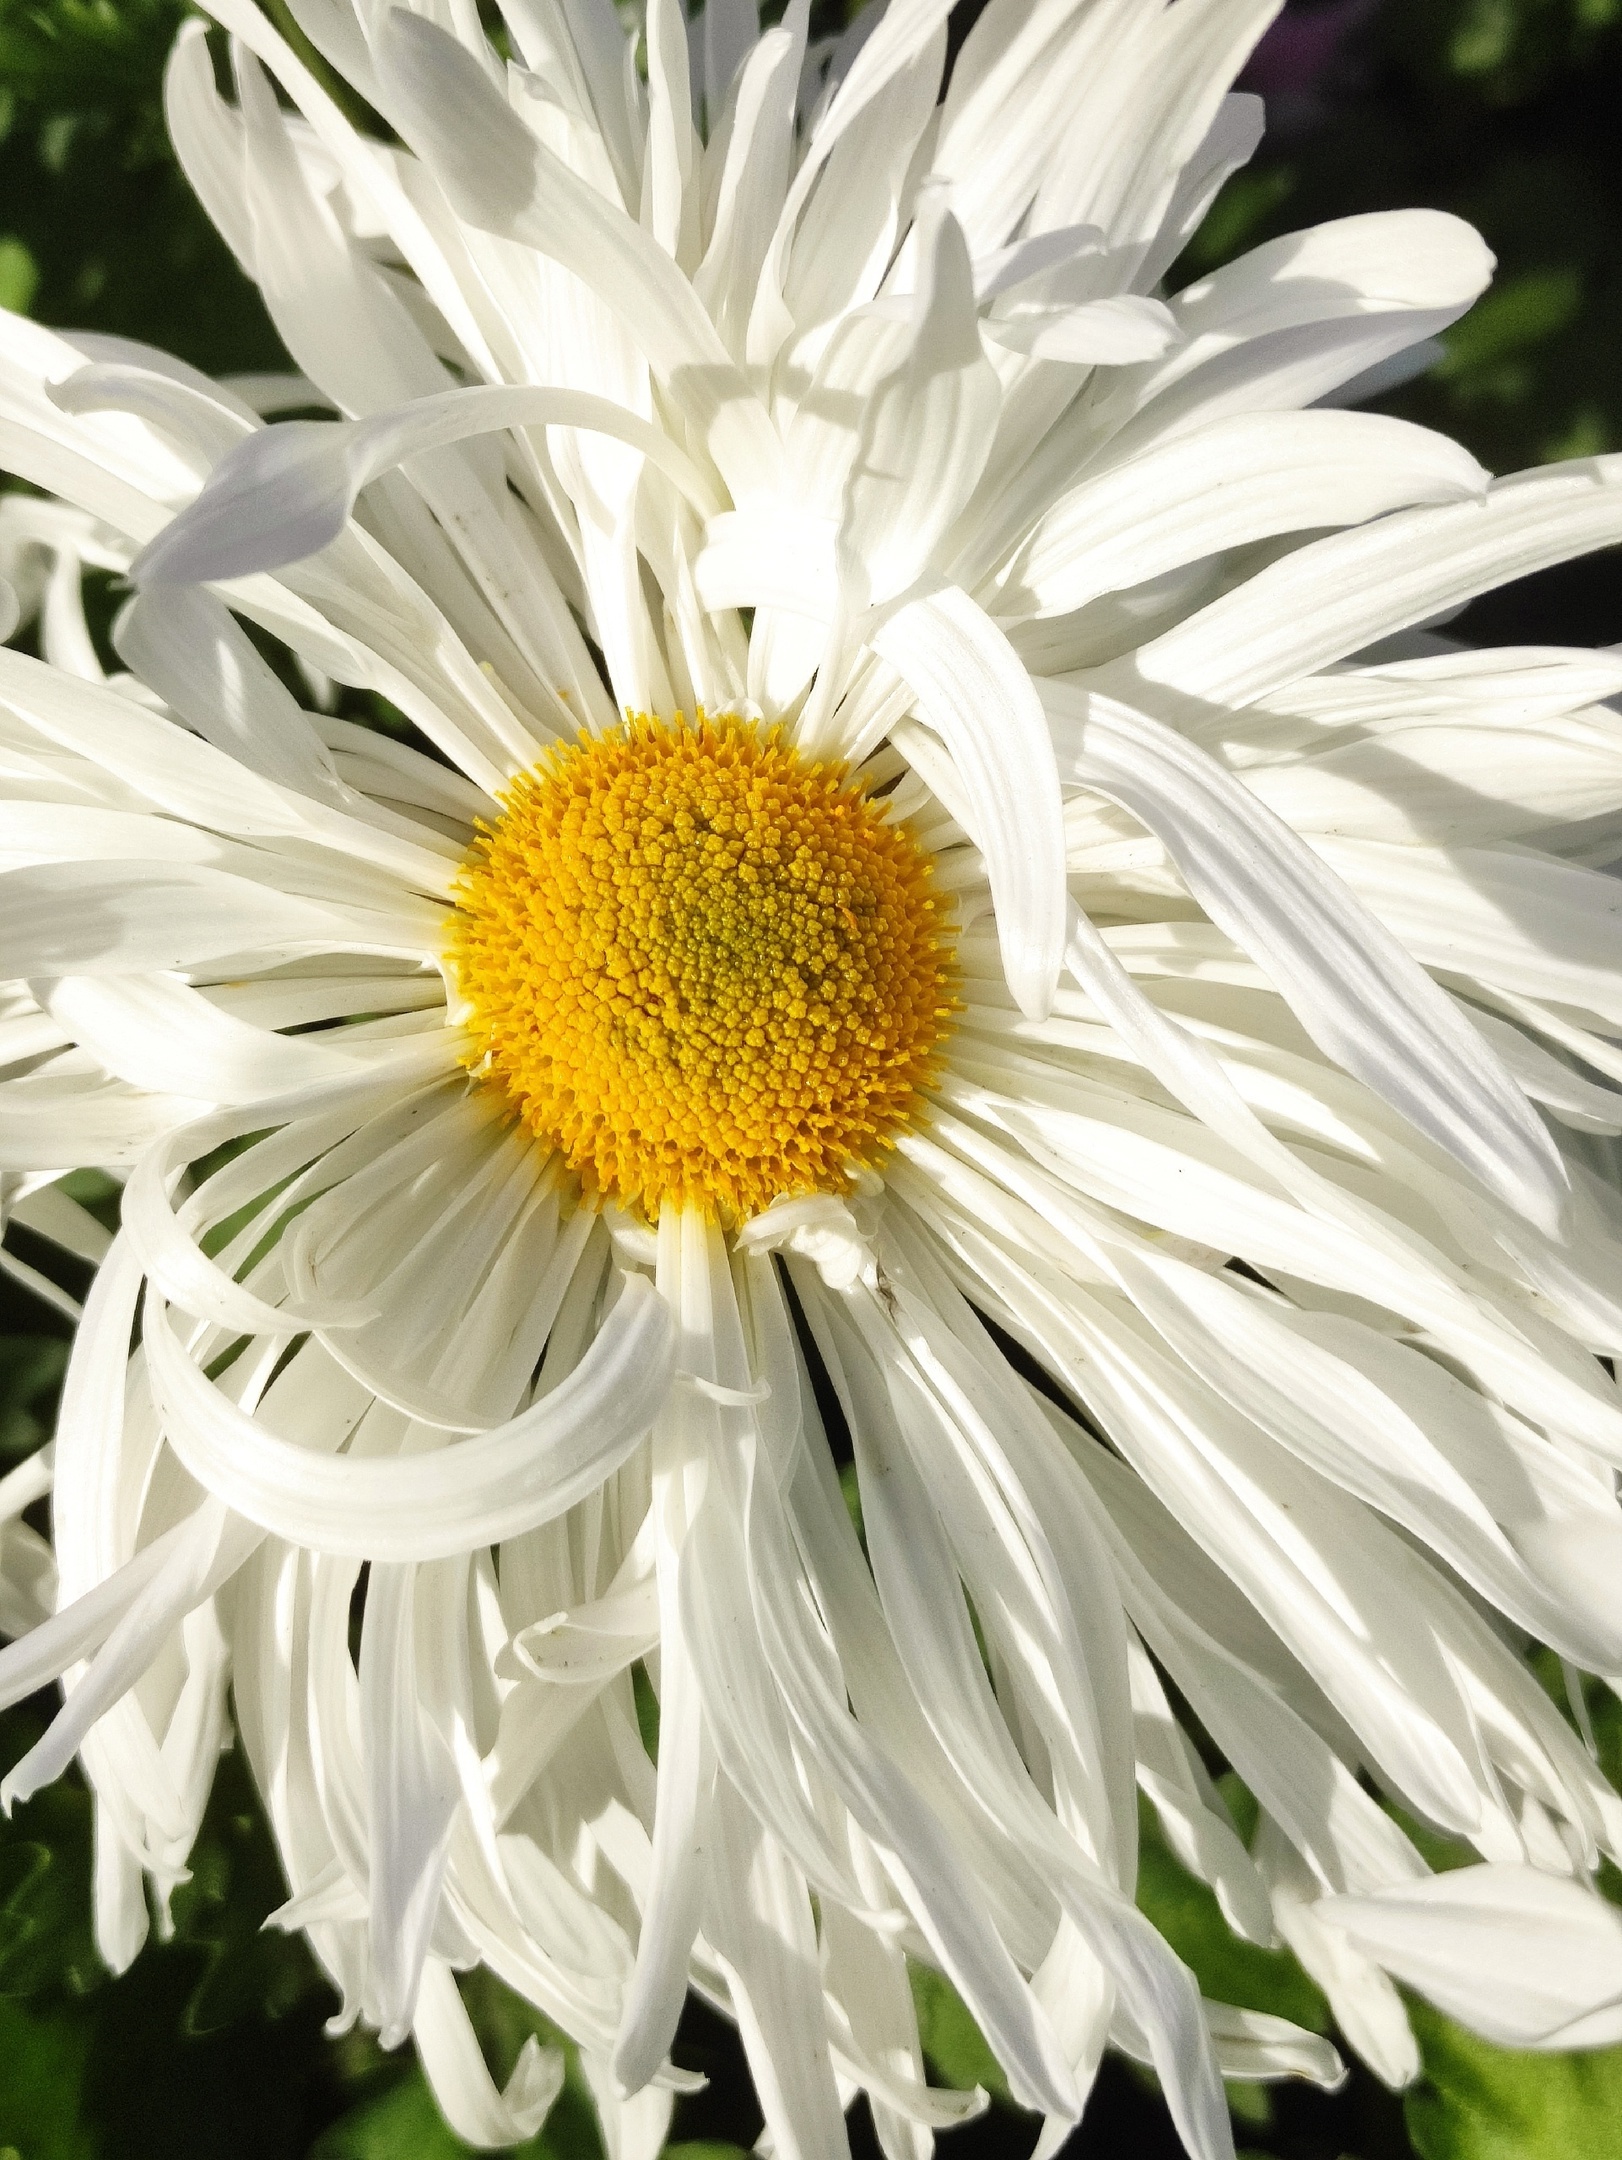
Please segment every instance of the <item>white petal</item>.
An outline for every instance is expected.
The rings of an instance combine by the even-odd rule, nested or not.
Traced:
[[[1535,2045],[1581,2016],[1622,2001],[1622,1917],[1608,1901],[1576,1883],[1522,1866],[1482,1866],[1459,1869],[1365,1897],[1325,1899],[1319,1911],[1385,1968],[1482,2036],[1511,2047]]]
[[[789,21],[760,35],[743,64],[721,178],[713,234],[692,282],[732,356],[740,362],[744,359],[749,309],[789,180],[793,104],[803,60],[804,31]],[[707,47],[727,18],[726,0],[718,0],[715,9],[706,8],[703,19]],[[753,6],[746,0],[739,12],[753,16]]]
[[[1264,1816],[1258,1833],[1257,1854],[1269,1881],[1280,1934],[1308,1973],[1325,1992],[1337,2024],[1348,2043],[1390,2088],[1400,2091],[1420,2076],[1421,2058],[1404,2003],[1393,1981],[1340,1929],[1322,1917],[1317,1883],[1270,1819]]]
[[[763,269],[748,333],[748,357],[752,367],[768,368],[793,324],[783,301],[786,261],[798,222],[837,146],[884,90],[932,47],[949,11],[949,0],[897,0],[877,15],[817,125],[788,192]]]
[[[1490,844],[1498,840],[1538,839],[1540,827],[1612,814],[1622,799],[1622,734],[1611,716],[1580,716],[1519,727],[1475,716],[1462,708],[1430,723],[1381,725],[1375,720],[1364,738],[1332,743],[1316,754],[1311,748],[1292,762],[1246,769],[1246,783],[1296,830],[1360,839],[1453,845]]]
[[[1479,233],[1459,218],[1426,208],[1364,214],[1336,220],[1265,243],[1178,293],[1172,306],[1191,345],[1164,372],[1183,373],[1198,365],[1215,345],[1322,321],[1332,314],[1371,315],[1392,308],[1463,311],[1478,297],[1496,266]]]
[[[962,1865],[937,1811],[944,1810],[973,1837],[976,1819],[958,1806],[947,1758],[932,1741],[883,1623],[872,1579],[833,1475],[820,1429],[814,1426],[793,1487],[793,1535],[758,1478],[748,1519],[757,1607],[767,1649],[791,1714],[886,1866],[942,1967],[952,1978],[1009,2074],[1012,2090],[1027,2103],[1074,2119],[1080,2104],[1051,2023],[1021,1979],[979,1896],[964,1896]],[[862,1653],[844,1660],[861,1722],[822,1660],[809,1652],[802,1609],[794,1599],[796,1541],[804,1541],[819,1598],[840,1630],[851,1629]],[[757,1294],[782,1308],[768,1262],[751,1262]],[[931,1788],[927,1802],[897,1762],[916,1757]],[[795,1280],[813,1310],[821,1285]],[[774,1392],[774,1403],[790,1395],[786,1383]]]
[[[1203,142],[1182,168],[1159,232],[1136,276],[1139,289],[1152,289],[1177,259],[1226,179],[1250,160],[1265,129],[1264,100],[1250,93],[1237,91],[1224,98]]]
[[[386,17],[375,45],[380,75],[390,94],[400,125],[468,223],[525,241],[573,271],[619,313],[675,402],[687,411],[736,498],[775,483],[781,452],[769,419],[741,376],[696,296],[669,256],[534,137],[464,49],[427,19],[395,7]]]
[[[171,974],[131,974],[115,976],[70,976],[39,984],[42,1006],[110,1072],[132,1084],[158,1092],[189,1093],[219,1104],[243,1104],[324,1080],[361,1077],[366,1067],[341,1052],[338,1036],[281,1036],[238,1020]]]
[[[847,482],[839,535],[842,560],[857,567],[864,583],[857,605],[881,603],[912,584],[973,492],[990,453],[1001,399],[997,377],[981,346],[968,254],[960,227],[949,212],[939,211],[915,305],[916,313],[906,357],[876,385],[863,413],[855,456]]]
[[[533,2034],[526,2038],[505,2089],[496,2089],[449,1967],[431,1957],[424,1967],[411,2033],[437,2103],[457,2136],[478,2149],[505,2148],[527,2142],[539,2131],[564,2083],[565,2063],[561,2049],[541,2049]]]
[[[1334,1714],[1322,1696],[1312,1700],[1291,1657],[1256,1622],[1234,1585],[1216,1571],[1136,1476],[1056,1411],[1049,1410],[1103,1504],[1099,1524],[1109,1539],[1132,1618],[1240,1774],[1310,1863],[1319,1882],[1338,1888],[1370,1889],[1422,1876],[1424,1863],[1395,1822],[1372,1800],[1324,1737],[1285,1698],[1304,1699],[1318,1722],[1334,1730]]]
[[[783,356],[776,371],[779,411],[793,402],[795,360],[818,349],[819,342],[852,309],[873,301],[894,254],[902,197],[913,155],[936,107],[945,49],[945,27],[940,24],[848,123],[834,148],[794,233],[784,289],[786,311],[806,339]]]
[[[194,1475],[251,1520],[310,1550],[396,1560],[446,1557],[501,1540],[563,1512],[618,1465],[644,1435],[668,1384],[673,1350],[669,1312],[644,1279],[632,1277],[577,1373],[505,1426],[427,1456],[373,1460],[326,1457],[284,1440],[235,1407],[194,1365],[161,1309],[151,1314],[149,1355],[171,1442]]]
[[[642,452],[671,478],[704,517],[719,507],[713,490],[668,435],[606,398],[572,390],[493,386],[443,393],[350,424],[290,420],[248,436],[220,461],[197,499],[142,552],[131,569],[137,583],[155,586],[230,579],[294,562],[329,545],[342,532],[361,488],[404,460],[440,447],[518,426],[565,426],[599,432]]]
[[[1265,1945],[1272,1941],[1272,1915],[1263,1885],[1215,1790],[1201,1790],[1208,1783],[1197,1755],[1176,1722],[1151,1661],[1134,1638],[1130,1648],[1135,1743],[1138,1760],[1138,1782],[1155,1807],[1167,1842],[1186,1868],[1213,1888],[1229,1925],[1243,1938]]]
[[[46,864],[0,874],[0,939],[18,973],[34,978],[162,973],[250,953],[263,965],[309,953],[358,950],[416,958],[434,952],[434,932],[394,916],[324,905],[206,867],[162,862]]]
[[[1615,879],[1525,850],[1459,847],[1441,850],[1325,836],[1313,838],[1313,848],[1425,966],[1601,1013],[1622,1024],[1619,964],[1622,960],[1622,915]]]
[[[950,588],[902,606],[872,636],[873,647],[913,687],[923,719],[943,740],[966,788],[976,842],[986,857],[1008,982],[1022,1010],[1036,1017],[1046,1011],[1059,973],[1065,926],[1064,848],[1057,775],[1047,723],[1031,681],[1000,633],[962,591]]]
[[[1199,4],[1134,20],[1090,72],[1066,113],[1062,147],[1043,175],[1029,223],[1034,231],[1086,219],[1099,224],[1132,262],[1152,242],[1184,164],[1199,153],[1234,75],[1275,13],[1275,0],[1202,0]]]
[[[1076,610],[1104,592],[1122,590],[1219,551],[1282,533],[1335,524],[1353,524],[1416,501],[1453,501],[1482,493],[1488,477],[1470,456],[1442,436],[1379,416],[1335,413],[1269,414],[1221,419],[1081,482],[1048,511],[1021,542],[1001,582],[994,612],[1004,620]]]
[[[1526,473],[1495,483],[1484,502],[1407,510],[1357,530],[1312,543],[1264,570],[1133,656],[1098,672],[1098,684],[1127,699],[1181,692],[1192,699],[1242,704],[1395,632],[1444,612],[1487,589],[1622,539],[1622,458],[1598,458]]]
[[[1532,1221],[1553,1229],[1565,1211],[1567,1179],[1547,1135],[1518,1088],[1400,943],[1373,920],[1345,888],[1324,881],[1303,844],[1215,762],[1159,723],[1103,700],[1043,685],[1049,718],[1064,735],[1066,771],[1124,806],[1163,836],[1210,918],[1259,958],[1318,1045]]]
[[[1122,365],[1157,358],[1180,339],[1176,324],[1163,303],[1135,295],[1120,295],[1062,307],[1011,311],[994,317],[986,326],[987,337],[1003,348],[1032,358],[1081,365]]]
[[[48,1685],[71,1666],[92,1655],[170,1561],[177,1546],[183,1544],[188,1526],[179,1524],[156,1539],[96,1587],[54,1613],[21,1638],[0,1651],[0,1700],[7,1707]]]
[[[643,224],[689,275],[696,264],[698,205],[692,183],[697,154],[685,13],[678,0],[651,0],[644,17],[649,101],[643,168]]]
[[[713,518],[705,530],[705,544],[693,569],[699,595],[706,609],[750,607],[788,611],[825,628],[834,618],[838,605],[835,547],[837,524],[834,517],[808,514],[793,503],[763,502]],[[807,641],[813,660],[824,642],[819,636]],[[760,636],[758,624],[750,644],[752,663]]]
[[[650,1871],[634,1970],[627,1987],[611,2065],[621,2089],[634,2093],[651,2079],[672,2043],[685,1996],[692,1945],[701,1923],[716,1780],[716,1751],[700,1695],[693,1649],[681,1612],[682,1553],[694,1507],[702,1502],[705,1443],[718,1438],[716,1411],[693,1390],[676,1390],[665,1406],[654,1435],[653,1485],[661,1624],[659,1756]],[[666,1207],[659,1220],[659,1281],[673,1311],[685,1368],[707,1378],[714,1377],[712,1273],[720,1233],[690,1208]]]
[[[1301,2076],[1326,2091],[1335,2091],[1346,2081],[1347,2071],[1332,2043],[1277,2016],[1207,2001],[1202,2007],[1216,2046],[1218,2061],[1225,2077],[1269,2081]]]
[[[140,801],[150,803],[177,819],[243,838],[291,837],[332,846],[357,865],[346,879],[351,890],[398,887],[446,895],[454,866],[427,846],[382,833],[322,801],[267,778],[230,754],[113,690],[74,680],[24,655],[0,649],[0,697],[41,736],[113,776]],[[174,826],[155,822],[154,858],[172,851]],[[282,871],[291,883],[297,874],[290,864]],[[367,877],[365,865],[376,865],[376,875]]]
[[[848,2160],[849,2147],[827,2042],[816,1929],[805,1879],[724,1783],[717,1796],[714,1865],[709,1904],[709,1936],[729,1976],[733,2001],[774,2151],[788,2160]]]
[[[905,1444],[859,1420],[855,1432],[865,1525],[876,1579],[910,1677],[956,1766],[989,1814],[1052,1873],[1055,1892],[1110,1974],[1147,2038],[1180,2133],[1195,2154],[1221,2155],[1230,2149],[1226,2119],[1191,1976],[1156,1933],[1041,1807],[997,1713],[974,1640],[946,1532],[916,1457],[917,1433]],[[924,1402],[911,1362],[893,1362],[885,1374],[899,1421]],[[866,1301],[872,1294],[859,1290],[848,1296]]]
[[[658,1647],[658,1613],[656,1584],[648,1577],[632,1588],[561,1610],[519,1631],[513,1637],[512,1650],[525,1669],[542,1678],[564,1684],[595,1685]]]
[[[166,116],[179,161],[191,186],[246,273],[252,276],[254,261],[252,227],[244,199],[240,118],[220,96],[202,22],[182,24],[169,59],[164,82]]]
[[[417,1649],[419,1567],[412,1564],[375,1564],[369,1571],[359,1657],[361,1743],[366,1770],[368,1831],[370,1836],[369,1929],[383,2045],[396,2046],[415,2017],[417,1995],[439,1904],[452,1821],[461,1790],[448,1743],[422,1701]]]
[[[335,785],[331,757],[307,718],[224,606],[207,594],[193,592],[143,596],[122,615],[116,633],[119,652],[130,668],[206,739],[270,780],[316,796],[331,795]]]
[[[143,1571],[144,1579],[132,1598],[128,1593],[134,1570],[120,1585],[125,1607],[46,1733],[0,1782],[0,1803],[6,1810],[60,1776],[80,1749],[91,1726],[121,1699],[151,1664],[161,1643],[179,1621],[233,1574],[263,1534],[230,1516],[220,1503],[209,1500],[163,1546],[161,1562]],[[87,1619],[72,1606],[59,1620],[75,1615],[74,1627],[53,1632],[51,1654],[53,1662],[65,1640],[84,1639]],[[90,1607],[97,1620],[112,1602],[110,1598]],[[5,1655],[29,1648],[30,1637]]]

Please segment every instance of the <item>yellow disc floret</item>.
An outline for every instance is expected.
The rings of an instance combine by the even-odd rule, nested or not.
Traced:
[[[695,724],[636,719],[558,750],[509,788],[500,820],[482,831],[461,878],[449,960],[468,1009],[473,1069],[503,1086],[532,1133],[559,1149],[587,1186],[656,1217],[665,1203],[695,1203],[727,1224],[749,1218],[782,1194],[848,1190],[852,1165],[872,1161],[914,1111],[953,1006],[949,908],[933,893],[930,865],[907,832],[837,768],[804,763],[777,731],[701,715]]]

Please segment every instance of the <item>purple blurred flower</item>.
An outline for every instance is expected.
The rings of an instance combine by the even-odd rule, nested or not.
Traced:
[[[1261,40],[1241,77],[1242,86],[1267,97],[1316,106],[1327,78],[1339,61],[1346,38],[1372,16],[1379,0],[1322,0],[1315,6],[1288,5]]]

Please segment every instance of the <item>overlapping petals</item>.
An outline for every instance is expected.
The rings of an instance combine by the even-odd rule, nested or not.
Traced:
[[[414,2044],[455,2130],[493,2148],[534,2134],[563,2070],[533,2045],[497,2087],[454,1980],[481,1960],[577,2044],[615,2155],[652,2160],[687,2077],[669,2053],[690,1985],[738,2020],[775,2152],[838,2160],[856,2092],[894,2160],[983,2104],[928,2084],[908,1962],[949,1977],[1056,2151],[1111,2044],[1154,2066],[1191,2155],[1231,2152],[1221,2077],[1340,2076],[1328,2042],[1201,1995],[1135,1904],[1138,1793],[1244,1939],[1288,1944],[1329,1995],[1343,2038],[1393,2084],[1418,2071],[1398,1983],[1513,2045],[1595,2045],[1618,2036],[1622,1933],[1592,1879],[1622,1848],[1622,1802],[1507,1640],[1519,1628],[1582,1672],[1622,1673],[1617,1135],[1622,1135],[1621,666],[1613,653],[1465,650],[1428,628],[1491,585],[1622,538],[1622,461],[1490,479],[1452,443],[1340,404],[1416,361],[1491,274],[1469,228],[1425,211],[1339,221],[1167,293],[1165,272],[1260,129],[1255,100],[1227,93],[1270,0],[991,0],[944,81],[945,0],[901,0],[816,47],[801,4],[762,34],[747,0],[649,0],[635,61],[610,7],[510,11],[500,55],[467,16],[294,0],[300,30],[394,132],[363,136],[251,0],[218,0],[236,95],[190,25],[169,68],[169,120],[184,166],[281,332],[293,375],[217,384],[147,349],[0,318],[0,461],[35,491],[0,503],[0,610],[35,650],[0,653],[0,1218],[95,1265],[54,1445],[0,1485],[0,1696],[63,1680],[62,1714],[4,1784],[9,1803],[81,1759],[97,1799],[97,1942],[121,1968],[181,1874],[231,1715],[276,1833],[298,1926],[354,2017]],[[674,1206],[653,1223],[580,1185],[468,1071],[448,949],[458,867],[510,781],[578,731],[702,708],[766,719],[807,758],[841,761],[912,830],[956,916],[959,1009],[926,1110],[848,1196],[788,1194],[735,1234]],[[1260,1804],[1243,1842],[1176,1705],[1186,1704]],[[1388,1803],[1473,1844],[1479,1864],[1433,1876]],[[124,1185],[116,1240],[60,1184],[91,1165]],[[110,648],[89,630],[84,578],[129,577]],[[345,691],[384,701],[390,726],[334,716]],[[6,1267],[76,1314],[44,1270],[0,1247]],[[21,1519],[52,1491],[51,1545]]]

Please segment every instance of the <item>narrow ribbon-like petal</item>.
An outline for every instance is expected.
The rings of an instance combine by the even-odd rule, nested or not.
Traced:
[[[448,1556],[507,1539],[565,1512],[615,1470],[645,1434],[665,1395],[673,1370],[673,1330],[668,1310],[646,1279],[632,1276],[581,1365],[557,1389],[504,1426],[428,1455],[369,1459],[321,1456],[279,1438],[238,1408],[201,1372],[177,1339],[165,1310],[149,1310],[148,1355],[170,1442],[195,1477],[249,1519],[313,1551],[386,1560],[421,1560]]]

